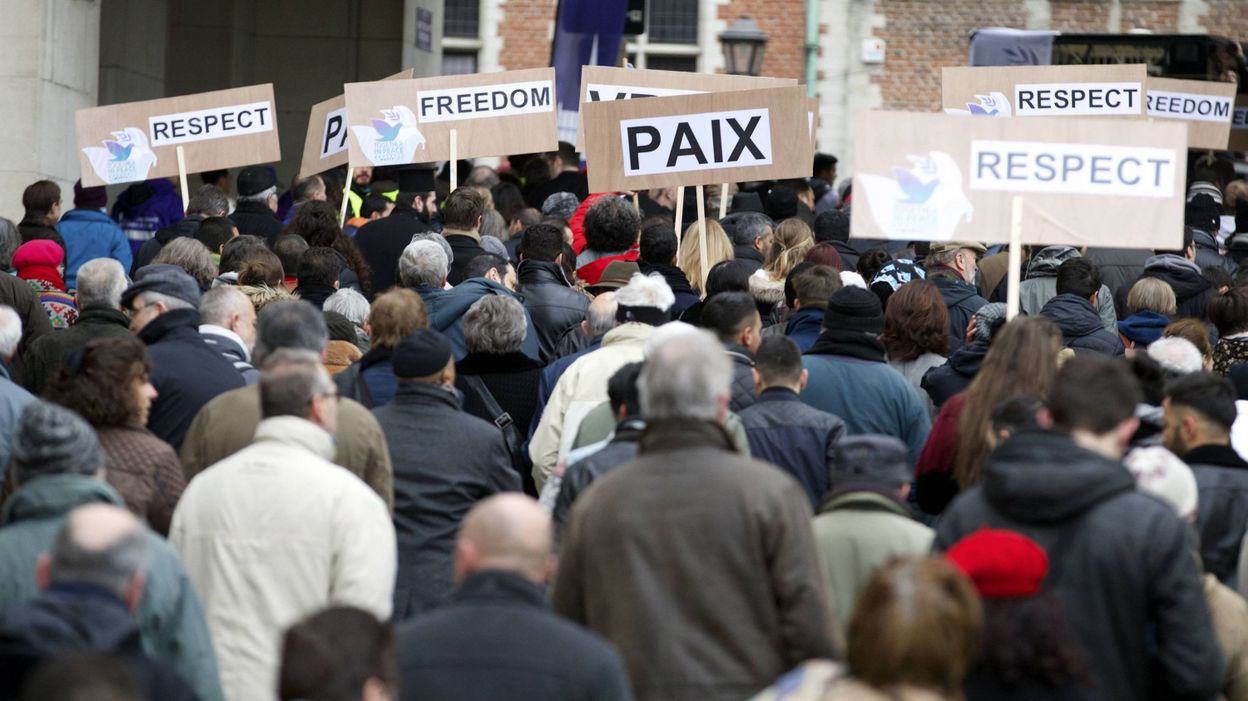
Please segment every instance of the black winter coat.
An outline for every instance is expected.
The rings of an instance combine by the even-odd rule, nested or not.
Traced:
[[[264,202],[250,201],[239,201],[234,211],[229,216],[241,235],[249,235],[256,236],[264,240],[269,247],[273,248],[283,229],[283,223],[271,209]],[[293,274],[292,270],[287,274]]]
[[[399,284],[398,271],[398,261],[404,249],[409,245],[414,234],[430,230],[412,207],[397,205],[389,216],[367,223],[357,231],[355,241],[363,257],[371,269],[373,294],[378,295]]]
[[[168,226],[157,231],[153,237],[142,244],[134,256],[130,272],[131,278],[137,270],[151,263],[167,243],[177,238],[194,236],[205,217],[199,214],[194,214],[186,217]]]
[[[929,280],[937,286],[948,310],[950,322],[950,354],[963,347],[967,328],[974,315],[987,301],[978,294],[975,286],[943,274],[938,276],[929,276]]]
[[[1214,235],[1200,229],[1193,229],[1193,240],[1195,251],[1195,262],[1202,271],[1207,268],[1218,268],[1224,271],[1233,278],[1238,268],[1235,262],[1222,254]]]
[[[762,392],[755,403],[739,414],[749,443],[751,456],[756,459],[772,463],[790,473],[803,487],[811,501],[812,508],[816,508],[829,489],[829,465],[833,464],[835,447],[846,434],[845,424],[839,417],[806,405],[794,391],[784,388],[769,388]]]
[[[1117,335],[1105,330],[1098,312],[1089,301],[1074,294],[1060,294],[1049,300],[1041,310],[1040,315],[1051,320],[1062,330],[1064,346],[1073,349],[1077,352],[1089,352],[1112,356],[1122,356],[1125,352],[1124,345]]]
[[[933,547],[942,551],[985,526],[1016,531],[1033,539],[1049,554],[1050,568],[1045,586],[1059,598],[1096,681],[1095,697],[1108,701],[1140,701],[1163,698],[1212,698],[1221,685],[1224,662],[1205,601],[1202,578],[1193,556],[1196,546],[1191,530],[1168,505],[1137,490],[1133,478],[1120,463],[1079,447],[1065,434],[1047,431],[1020,432],[993,452],[986,462],[983,483],[962,493],[943,515]]]
[[[729,343],[723,345],[733,364],[733,379],[731,387],[730,411],[738,413],[755,403],[757,397],[753,375],[754,362],[750,351],[739,344]]]
[[[517,272],[519,281],[518,290],[531,317],[537,334],[542,363],[546,363],[553,359],[560,338],[568,329],[579,325],[586,317],[589,301],[588,297],[575,289],[568,281],[562,269],[557,263],[532,260],[521,261]]]
[[[487,253],[480,245],[480,240],[469,235],[459,234],[449,230],[443,230],[443,235],[451,246],[453,259],[450,263],[448,274],[448,281],[452,286],[460,284],[465,278],[464,276],[468,263],[477,256]]]
[[[1208,303],[1215,293],[1211,283],[1202,274],[1197,264],[1172,254],[1164,254],[1149,258],[1140,278],[1153,277],[1168,283],[1175,293],[1177,304],[1177,317],[1206,320]],[[1130,288],[1136,280],[1123,286],[1115,293],[1115,305],[1119,312],[1119,318],[1125,318],[1126,303]]]
[[[1129,293],[1130,286],[1142,275],[1146,263],[1152,256],[1149,251],[1137,249],[1097,248],[1089,248],[1083,257],[1098,267],[1103,284],[1109,288],[1115,297],[1116,310],[1119,318],[1127,317],[1125,305],[1126,292],[1122,293],[1123,306],[1118,306],[1119,290],[1126,289]]]
[[[1206,445],[1190,450],[1181,457],[1192,468],[1198,487],[1198,512],[1197,525],[1200,537],[1201,555],[1205,570],[1233,589],[1237,588],[1240,549],[1248,523],[1248,464],[1229,446]]]
[[[400,687],[401,701],[493,701],[497,699],[522,699],[528,701],[629,701],[631,694],[623,663],[613,648],[597,635],[552,613],[543,588],[514,574],[495,570],[474,572],[455,591],[446,605],[400,626],[397,632],[398,666],[401,671]]]
[[[934,367],[927,372],[921,382],[921,386],[928,394],[936,407],[940,407],[955,395],[965,391],[978,373],[989,348],[977,342],[962,347],[950,355],[945,365]]]
[[[134,334],[129,329],[129,319],[123,312],[113,309],[92,306],[81,310],[77,319],[69,329],[40,337],[33,342],[22,359],[22,385],[33,394],[40,395],[47,384],[54,378],[66,356],[85,346],[87,342],[97,338],[133,338]]]
[[[674,293],[675,301],[668,311],[671,319],[679,319],[686,309],[701,301],[699,294],[692,288],[691,283],[686,274],[679,267],[672,265],[657,265],[639,261],[639,266],[642,273],[646,275],[657,273],[661,275]]]
[[[513,467],[501,433],[494,425],[461,411],[457,396],[440,387],[421,383],[401,383],[392,402],[372,410],[384,433],[391,457],[394,476],[394,519],[398,544],[398,572],[395,590],[394,620],[403,620],[441,604],[453,589],[452,561],[457,531],[465,513],[481,499],[505,491],[519,491],[522,482]]]

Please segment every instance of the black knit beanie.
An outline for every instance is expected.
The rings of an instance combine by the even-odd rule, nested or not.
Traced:
[[[878,297],[871,291],[848,285],[833,293],[824,314],[823,327],[832,330],[853,330],[877,335],[883,332],[884,323],[882,306]]]

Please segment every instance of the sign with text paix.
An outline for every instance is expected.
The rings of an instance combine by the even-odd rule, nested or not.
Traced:
[[[942,69],[942,105],[946,114],[1007,117],[1100,117],[1141,118],[1145,116],[1145,85],[1147,73],[1145,64],[1070,66],[948,67]]]
[[[1173,250],[1180,247],[1183,235],[1187,126],[1173,121],[1131,122],[1095,119],[968,119],[938,114],[871,112],[860,119],[855,139],[854,203],[851,224],[854,237],[917,241],[967,240],[1004,243],[1009,239],[1012,196],[1023,197],[1022,241],[1029,244],[1062,244]]]
[[[674,71],[596,66],[583,66],[579,101],[582,107],[587,103],[653,97],[659,97],[791,86],[797,84],[797,80],[720,74],[709,74]],[[581,151],[585,150],[584,121],[583,116],[577,126],[576,147]]]
[[[552,151],[557,148],[554,78],[553,67],[500,72],[348,84],[344,87],[347,113],[349,158],[351,165],[393,165],[450,159],[450,129],[456,129],[457,159]]]
[[[808,176],[813,155],[805,87],[788,87],[587,103],[582,106],[582,117],[586,130],[586,150],[590,191],[603,192]]]
[[[347,164],[348,137],[345,95],[339,95],[333,98],[313,105],[311,109],[299,175],[302,178]],[[386,77],[381,80],[395,80],[412,79],[415,69],[408,69],[399,73]]]
[[[77,144],[83,184],[88,187],[132,182],[178,174],[176,148],[182,145],[188,173],[279,161],[281,157],[272,84],[265,84],[154,100],[82,109],[75,113]]]
[[[1146,109],[1149,118],[1182,121],[1188,125],[1188,147],[1193,148],[1222,150],[1227,147],[1233,114],[1237,87],[1235,83],[1208,81],[1167,79],[1150,77],[1147,81]]]

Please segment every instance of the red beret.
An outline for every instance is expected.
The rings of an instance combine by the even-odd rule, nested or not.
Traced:
[[[1048,570],[1048,557],[1042,547],[1026,536],[1012,531],[991,529],[985,527],[955,543],[946,553],[946,557],[972,580],[982,598],[1014,598],[1034,595],[1039,591]]]

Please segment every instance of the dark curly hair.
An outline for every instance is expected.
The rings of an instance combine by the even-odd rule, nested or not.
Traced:
[[[331,248],[343,255],[347,262],[347,267],[355,273],[366,296],[371,293],[371,268],[365,260],[354,240],[344,235],[338,223],[338,213],[332,205],[323,201],[311,201],[301,204],[295,211],[295,215],[282,231],[282,235],[294,234],[300,236],[312,247],[326,247]]]
[[[949,316],[940,291],[935,285],[924,280],[916,280],[902,286],[890,296],[885,310],[884,331],[880,338],[891,360],[901,362],[911,361],[928,352],[947,357],[949,350]]]
[[[629,250],[637,241],[641,225],[641,216],[629,201],[613,196],[604,196],[595,201],[587,210],[584,219],[584,232],[586,243],[588,248],[599,253],[615,253]]]
[[[974,671],[994,674],[1008,687],[1036,684],[1051,688],[1085,684],[1088,680],[1089,670],[1067,622],[1068,618],[1059,600],[1051,592],[1042,592],[1034,596],[1016,599],[983,599],[985,624],[982,654]]]
[[[73,353],[66,358],[54,379],[44,390],[44,398],[74,411],[95,428],[133,425],[139,413],[131,388],[135,380],[146,379],[151,369],[151,364],[145,345],[134,337],[93,339],[82,350]]]

